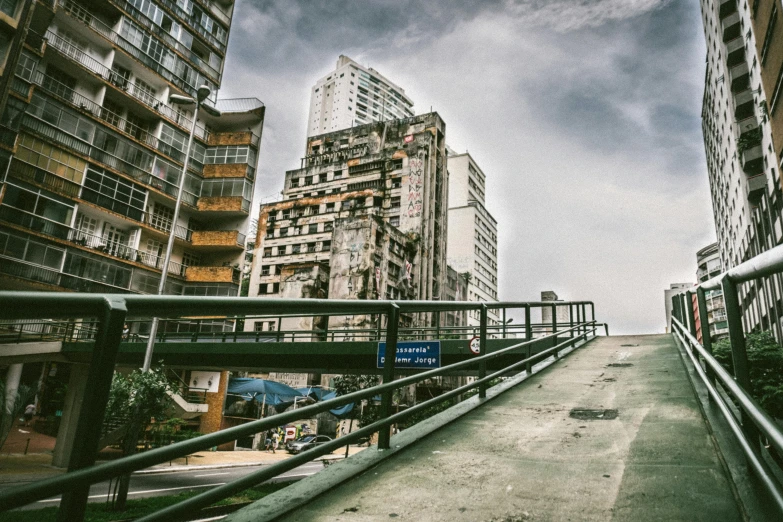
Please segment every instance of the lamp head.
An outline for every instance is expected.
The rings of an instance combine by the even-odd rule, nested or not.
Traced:
[[[178,105],[191,105],[196,103],[195,99],[191,97],[174,94],[169,96],[169,102]]]
[[[203,102],[203,101],[209,97],[211,93],[211,89],[207,86],[203,85],[197,88],[197,98],[199,103]]]

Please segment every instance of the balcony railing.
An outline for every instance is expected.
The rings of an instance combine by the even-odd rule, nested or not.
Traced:
[[[205,29],[199,22],[194,20],[191,14],[184,10],[175,2],[171,0],[158,0],[160,4],[161,4],[173,12],[189,26],[189,27],[197,32],[209,42],[223,53],[226,53],[226,43],[219,40]],[[210,13],[209,9],[204,12]]]
[[[54,78],[39,71],[33,73],[32,81],[44,91],[68,102],[75,107],[88,112],[104,121],[110,127],[134,139],[158,149],[158,139],[146,129],[135,124],[121,117],[115,113],[103,107],[92,100],[74,91]],[[65,97],[61,96],[64,92],[69,94]]]
[[[220,83],[220,72],[194,53],[180,42],[174,38],[161,27],[148,18],[146,15],[134,7],[131,3],[126,0],[111,0],[122,9],[130,14],[134,17],[134,21],[142,25],[148,30],[163,40],[169,45],[180,52],[210,76],[216,83]],[[85,8],[69,0],[65,0],[65,5],[72,4],[77,5],[77,9],[85,10]]]
[[[26,211],[5,205],[0,205],[0,220],[8,222],[41,234],[60,239],[68,239],[70,227],[66,225],[52,221]]]
[[[161,114],[187,132],[189,132],[192,124],[192,120],[184,116],[153,96],[146,90],[114,73],[111,69],[61,38],[49,30],[45,36],[50,46],[84,67],[104,80],[119,88],[153,110]],[[202,140],[208,139],[205,127],[197,125],[195,135]]]
[[[71,229],[69,233],[68,239],[76,244],[97,250],[105,254],[122,259],[132,261],[139,262],[147,266],[161,270],[164,262],[164,257],[156,255],[130,247],[118,241],[113,241],[105,237],[93,234],[77,229]],[[168,268],[168,273],[184,277],[187,266],[176,262],[170,261]]]
[[[9,176],[21,180],[35,183],[53,191],[71,197],[78,197],[80,189],[80,185],[71,181],[56,175],[52,174],[34,166],[26,163],[14,157],[9,170]]]
[[[146,224],[155,229],[168,234],[171,230],[172,223],[170,219],[157,214],[147,212],[143,212],[141,221]],[[175,225],[175,237],[176,237],[185,241],[191,241],[192,234],[192,230],[181,225]]]
[[[75,19],[89,27],[107,40],[121,48],[142,63],[190,94],[194,94],[197,87],[190,84],[127,40],[109,26],[90,14],[89,10],[70,0],[58,0],[58,4]],[[215,70],[208,66],[209,76],[216,76]]]

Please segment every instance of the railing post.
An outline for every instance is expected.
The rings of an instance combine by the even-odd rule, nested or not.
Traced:
[[[701,326],[702,338],[702,345],[708,353],[712,354],[712,344],[708,318],[708,314],[706,306],[706,298],[705,291],[699,287],[696,292],[697,296],[698,307]],[[715,385],[715,374],[711,367],[707,364],[706,373],[709,382]],[[709,400],[713,402],[712,396],[708,394]]]
[[[731,345],[734,376],[737,382],[750,395],[751,387],[749,373],[745,338],[741,318],[741,312],[736,285],[725,275],[721,281],[729,331],[729,337]],[[744,410],[741,410],[742,426],[749,443],[754,451],[758,451],[759,439],[758,430]]]
[[[440,327],[441,313],[439,310],[435,312],[435,321],[436,339],[440,339]]]
[[[552,347],[556,346],[558,344],[557,327],[557,305],[553,303],[552,305],[552,334],[555,336],[552,338],[553,342]],[[555,359],[559,358],[558,350],[555,350],[553,355]]]
[[[397,347],[399,322],[400,310],[397,304],[391,303],[388,315],[388,319],[385,350],[384,354],[383,379],[384,384],[394,381],[394,375]],[[390,389],[382,394],[380,415],[383,420],[390,416],[392,401],[394,390]],[[385,450],[390,448],[390,441],[391,425],[380,430],[379,435],[378,450]]]
[[[679,307],[680,309],[678,295],[674,294],[671,298],[672,306],[672,317],[677,318],[682,323],[682,319],[679,312]],[[670,332],[674,332],[673,327],[670,320],[669,328]]]
[[[487,337],[487,306],[482,303],[480,310],[480,356],[486,355]],[[479,361],[478,376],[480,380],[486,376],[486,360]],[[485,382],[479,385],[479,398],[486,398],[486,390],[487,386]]]
[[[689,290],[685,292],[686,308],[690,320],[689,323],[689,328],[691,335],[696,339],[697,335],[693,305],[693,293]],[[705,325],[701,324],[702,332],[704,331],[704,326]]]
[[[574,306],[573,304],[569,304],[569,317],[570,339],[573,339],[575,336],[575,331],[573,330],[574,326]]]
[[[506,309],[505,306],[502,310],[502,337],[504,340],[507,336],[506,317]]]
[[[524,319],[525,323],[525,341],[532,341],[531,313],[531,309],[528,303],[524,308],[524,313],[525,315]],[[532,343],[526,344],[526,358],[529,359],[532,355]],[[529,361],[526,365],[526,373],[531,376],[532,373],[532,365]]]
[[[87,377],[91,391],[84,395],[80,413],[75,430],[68,466],[69,472],[89,467],[95,464],[102,425],[99,420],[104,417],[115,366],[116,358],[122,338],[122,333],[127,312],[124,300],[109,295],[99,324]],[[86,485],[74,489],[63,495],[57,515],[57,522],[71,522],[83,520],[90,487]]]

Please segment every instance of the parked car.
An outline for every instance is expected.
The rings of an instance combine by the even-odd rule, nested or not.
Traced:
[[[323,435],[306,435],[289,442],[285,445],[288,452],[294,454],[305,451],[328,442],[333,441],[331,437]]]

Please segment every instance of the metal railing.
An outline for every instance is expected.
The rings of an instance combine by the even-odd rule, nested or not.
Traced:
[[[192,124],[192,120],[179,113],[164,102],[154,97],[146,90],[118,75],[105,65],[49,30],[44,37],[50,46],[96,75],[122,90],[148,107],[161,114],[187,132]],[[205,127],[201,125],[197,125],[195,136],[206,141],[208,137]]]
[[[687,291],[672,297],[673,311],[671,326],[674,334],[683,346],[697,373],[708,390],[710,398],[717,406],[746,457],[749,466],[756,475],[780,514],[783,515],[783,487],[778,479],[783,472],[783,431],[751,395],[752,386],[738,289],[738,285],[783,272],[783,244],[765,252]],[[714,290],[722,290],[725,306],[733,367],[733,376],[713,357],[712,340],[705,326],[709,324],[707,301],[707,293]],[[701,343],[698,339],[697,321],[702,330]]]
[[[90,485],[108,479],[210,448],[352,403],[381,395],[380,419],[333,441],[247,475],[240,479],[215,488],[140,519],[146,521],[174,519],[254,486],[313,459],[378,432],[378,450],[387,450],[390,446],[391,426],[477,388],[479,398],[486,398],[490,381],[514,372],[533,374],[533,365],[553,356],[556,360],[568,350],[595,336],[597,327],[591,302],[539,303],[493,303],[494,307],[524,309],[526,326],[530,324],[531,308],[568,306],[577,313],[569,318],[568,327],[559,328],[556,312],[552,317],[552,333],[537,339],[527,339],[491,353],[487,352],[488,307],[486,303],[467,302],[385,301],[228,298],[116,295],[65,295],[57,293],[0,292],[0,319],[65,318],[78,309],[83,316],[97,318],[97,331],[89,371],[90,393],[85,395],[73,439],[78,442],[72,449],[67,474],[0,491],[0,509],[8,510],[56,495],[63,495],[57,520],[79,521],[83,519]],[[94,466],[101,425],[93,420],[103,417],[124,327],[129,317],[148,315],[151,309],[161,318],[262,315],[378,314],[386,317],[383,384],[224,430]],[[401,314],[414,315],[448,311],[478,311],[481,317],[477,356],[458,363],[394,380]],[[436,377],[476,367],[477,380],[397,413],[391,411],[394,390]],[[515,354],[517,361],[489,374],[486,365],[490,360]],[[533,343],[548,342],[547,348],[532,354]],[[587,305],[591,308],[592,319],[586,317]]]

